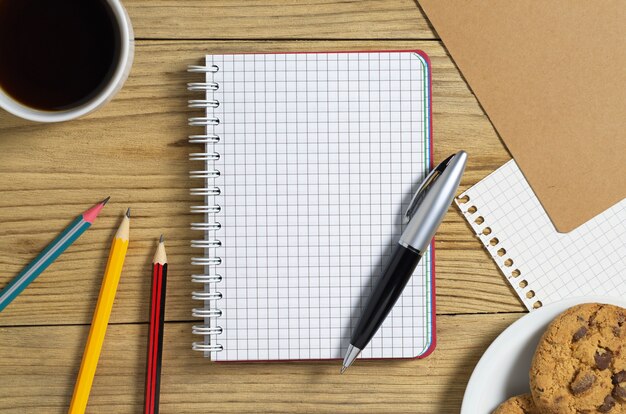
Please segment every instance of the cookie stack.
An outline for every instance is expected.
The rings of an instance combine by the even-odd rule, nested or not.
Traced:
[[[542,337],[535,352],[530,371],[530,385],[531,393],[513,397],[502,404],[493,413],[502,414],[610,413],[614,414],[626,413],[626,309],[611,305],[591,303],[575,306],[562,313],[551,323]]]

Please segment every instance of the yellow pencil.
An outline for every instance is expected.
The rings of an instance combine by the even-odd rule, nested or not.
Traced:
[[[95,373],[111,312],[117,288],[129,242],[129,226],[130,210],[129,208],[113,240],[102,284],[88,337],[69,410],[69,414],[81,414],[85,412]]]

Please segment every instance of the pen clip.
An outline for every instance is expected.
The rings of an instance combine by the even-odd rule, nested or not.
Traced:
[[[451,160],[457,154],[453,154],[441,162],[431,171],[420,185],[413,196],[403,217],[403,223],[405,224],[409,222],[423,199],[427,191],[429,186],[433,184],[446,168]]]

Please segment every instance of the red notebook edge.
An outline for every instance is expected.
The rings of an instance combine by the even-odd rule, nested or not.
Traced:
[[[427,357],[434,352],[437,343],[436,326],[436,285],[435,281],[436,277],[435,264],[436,257],[435,250],[435,238],[433,238],[430,244],[431,268],[431,301],[432,305],[431,314],[431,325],[432,333],[431,342],[428,348],[421,354],[416,356],[417,359],[422,359]],[[421,56],[425,61],[428,67],[428,84],[429,106],[429,137],[428,137],[430,145],[430,171],[434,168],[433,130],[432,101],[432,64],[428,55],[424,52],[420,50],[415,50],[414,52]]]

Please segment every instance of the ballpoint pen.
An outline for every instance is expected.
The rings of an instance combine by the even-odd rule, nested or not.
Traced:
[[[436,232],[454,197],[462,176],[467,160],[466,152],[460,151],[446,159],[433,169],[419,187],[408,206],[404,219],[407,224],[399,240],[394,253],[387,266],[372,292],[356,328],[353,330],[349,346],[344,359],[341,373],[345,372],[376,333],[400,296]]]

